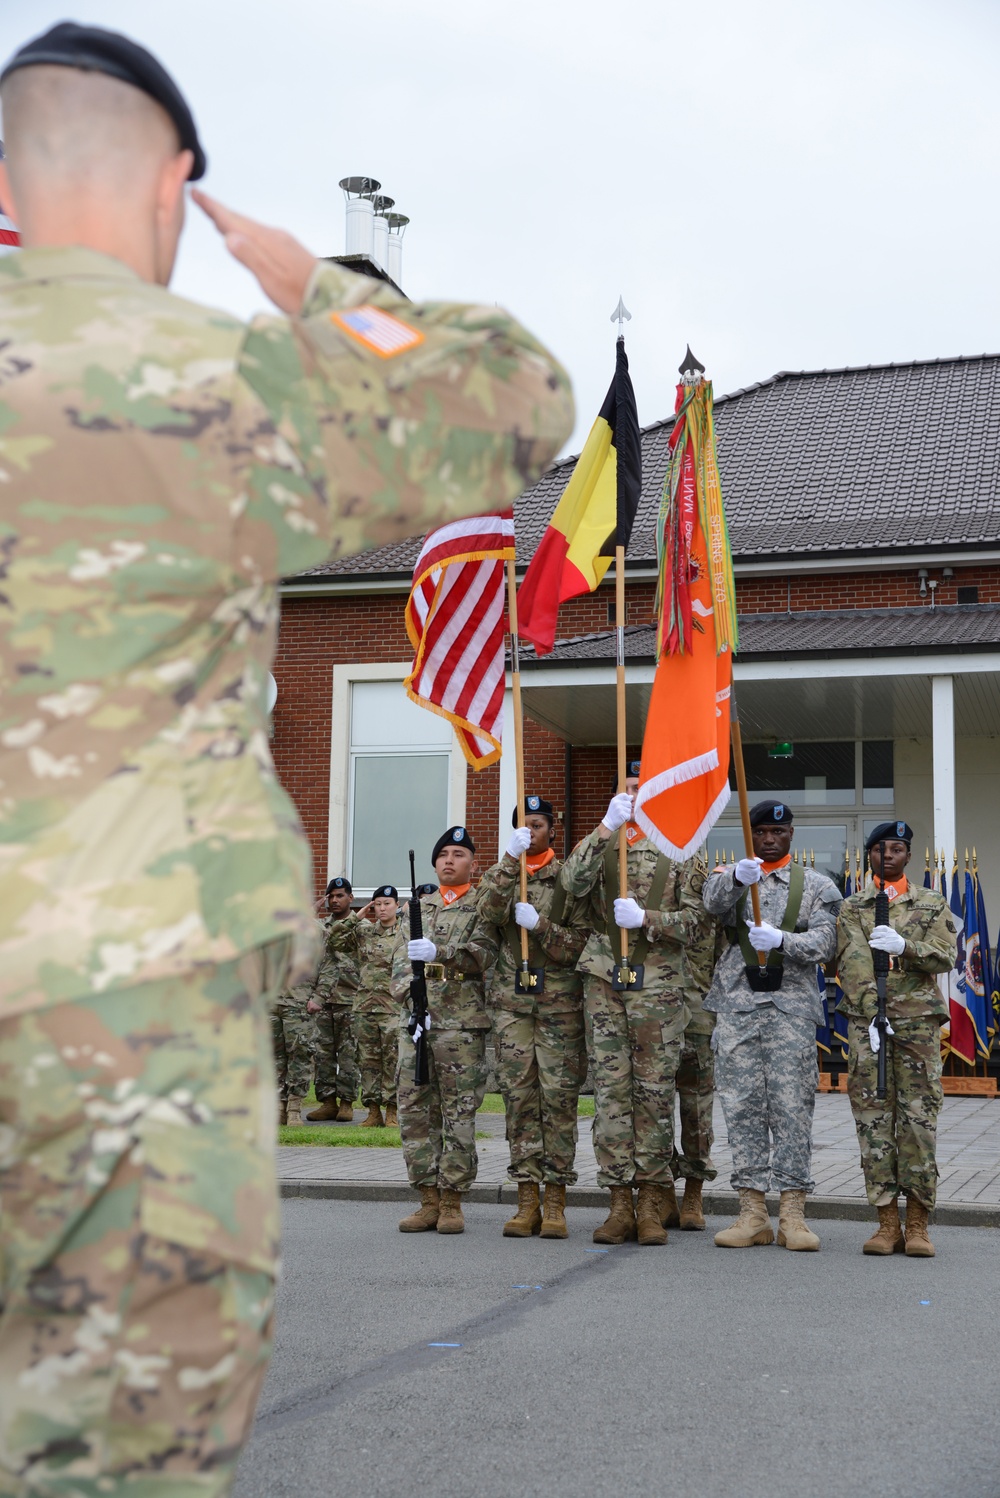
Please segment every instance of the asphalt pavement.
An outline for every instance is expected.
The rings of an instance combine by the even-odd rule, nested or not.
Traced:
[[[604,1214],[584,1207],[571,1212],[568,1241],[504,1240],[499,1233],[509,1208],[473,1203],[462,1237],[398,1234],[399,1205],[388,1202],[292,1199],[284,1201],[285,1264],[275,1353],[234,1498],[391,1498],[421,1492],[436,1498],[576,1498],[629,1491],[711,1498],[812,1498],[832,1490],[874,1498],[996,1498],[1000,1493],[1000,1367],[995,1289],[1000,1275],[1000,1232],[990,1228],[934,1226],[935,1260],[866,1259],[859,1250],[868,1228],[854,1221],[823,1221],[819,1254],[792,1254],[776,1247],[724,1252],[705,1234],[672,1233],[666,1248],[594,1250],[590,1234]]]

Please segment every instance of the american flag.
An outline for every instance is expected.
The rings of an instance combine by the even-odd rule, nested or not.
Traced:
[[[16,228],[12,221],[0,211],[0,255],[20,246],[20,237]],[[0,160],[4,159],[5,155],[2,141],[0,141]]]
[[[500,759],[504,686],[505,561],[514,557],[514,517],[511,509],[446,524],[427,535],[414,569],[412,586],[406,609],[406,626],[416,656],[405,684],[410,699],[451,720],[468,763],[477,771]]]
[[[384,358],[391,358],[424,342],[423,333],[388,313],[374,306],[366,305],[333,313],[332,321],[369,349]]]

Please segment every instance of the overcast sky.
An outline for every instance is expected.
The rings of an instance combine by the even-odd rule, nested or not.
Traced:
[[[1000,350],[997,160],[1000,149],[1000,4],[985,0],[719,0],[709,8],[665,0],[388,0],[348,4],[308,0],[1,0],[0,55],[62,18],[127,30],[161,56],[190,98],[209,157],[208,189],[232,205],[295,232],[318,254],[344,250],[343,175],[372,174],[412,220],[404,245],[404,288],[415,299],[446,297],[500,303],[516,313],[567,364],[577,393],[578,425],[570,450],[578,450],[611,377],[615,331],[608,319],[621,292],[633,315],[626,337],[643,424],[671,410],[676,368],[688,340],[722,394],[785,369],[817,368]],[[184,294],[246,315],[264,305],[262,295],[193,208],[174,284]]]

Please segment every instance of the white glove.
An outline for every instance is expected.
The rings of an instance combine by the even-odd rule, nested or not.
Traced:
[[[873,1020],[868,1030],[872,1053],[877,1054],[880,1049],[880,1038],[879,1033],[876,1027],[876,1022]],[[886,1035],[892,1037],[895,1032],[886,1021]]]
[[[752,923],[752,919],[748,919],[749,937],[750,943],[755,952],[768,951],[779,948],[782,944],[784,933],[779,929],[770,924],[765,922],[758,926]]]
[[[632,897],[624,898],[615,898],[614,905],[615,924],[620,928],[627,929],[636,929],[642,926],[645,912]]]
[[[408,957],[410,961],[433,961],[437,953],[436,945],[428,938],[420,937],[409,941],[407,945]]]
[[[736,881],[745,887],[759,882],[761,878],[761,871],[762,859],[756,858],[741,858],[736,865],[734,873]]]
[[[531,841],[531,830],[526,827],[518,827],[513,832],[506,847],[506,853],[514,859],[519,859],[521,854],[529,849]]]
[[[517,925],[531,931],[537,927],[540,918],[538,910],[528,902],[516,902],[514,908],[515,921]]]
[[[623,792],[617,794],[613,797],[603,818],[603,823],[611,832],[615,831],[632,819],[633,810],[633,799],[630,794]]]
[[[876,925],[873,930],[869,943],[870,948],[896,956],[902,955],[905,948],[905,938],[888,925]]]

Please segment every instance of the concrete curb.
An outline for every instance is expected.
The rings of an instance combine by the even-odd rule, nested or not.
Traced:
[[[354,1201],[413,1202],[416,1196],[412,1188],[399,1183],[318,1179],[284,1179],[279,1182],[280,1197]],[[1000,1206],[981,1206],[971,1203],[939,1203],[932,1220],[941,1225],[1000,1229]],[[877,1214],[865,1201],[855,1198],[811,1197],[807,1205],[807,1217],[814,1220],[826,1219],[874,1222]],[[517,1192],[513,1182],[496,1185],[474,1184],[464,1198],[471,1203],[516,1204]],[[738,1202],[735,1191],[704,1192],[703,1203],[706,1216],[735,1216]],[[567,1190],[567,1206],[606,1208],[609,1202],[608,1192],[599,1188],[572,1187]],[[772,1216],[777,1217],[778,1196],[768,1196],[768,1205]]]

